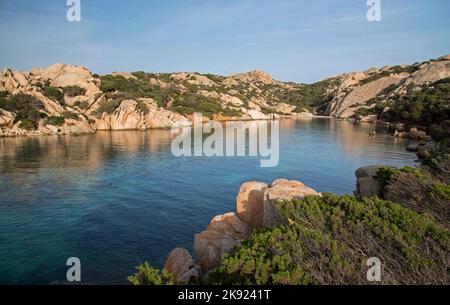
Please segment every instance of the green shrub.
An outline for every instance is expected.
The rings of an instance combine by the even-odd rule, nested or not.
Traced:
[[[194,94],[181,94],[175,98],[173,104],[172,109],[182,114],[192,114],[196,112],[202,113],[205,116],[211,117],[213,114],[217,114],[222,112],[222,108],[220,104],[215,100],[211,98],[200,95]]]
[[[44,86],[44,90],[43,94],[48,98],[56,102],[58,102],[62,104],[64,104],[64,93],[59,89],[54,87],[48,86]]]
[[[26,119],[31,121],[36,122],[42,118],[45,114],[41,112],[44,108],[41,102],[33,96],[24,93],[20,93],[8,98],[0,98],[0,108],[1,108],[7,111],[14,112],[16,115],[15,122],[22,121]]]
[[[0,98],[3,98],[8,96],[8,91],[0,91]]]
[[[119,107],[121,102],[122,102],[123,98],[114,98],[105,101],[101,103],[98,109],[93,112],[93,114],[98,116],[104,113],[105,112],[109,114],[111,114]]]
[[[86,91],[87,90],[83,88],[78,86],[67,86],[63,88],[63,92],[70,97],[80,96],[81,95],[85,95]]]
[[[285,218],[289,220],[289,225],[270,228],[253,233],[250,239],[240,244],[233,253],[223,258],[220,266],[208,275],[210,284],[369,284],[366,278],[367,267],[366,262],[369,257],[378,257],[382,264],[381,284],[450,284],[450,275],[448,264],[450,257],[450,232],[427,217],[388,201],[381,200],[375,197],[359,200],[347,195],[341,196],[323,193],[323,197],[311,196],[301,200],[279,202],[277,206]]]
[[[145,114],[148,114],[149,112],[149,110],[147,106],[144,102],[140,101],[137,101],[137,103],[136,107],[137,111],[141,112]]]
[[[65,122],[65,118],[62,116],[49,116],[46,121],[47,124],[51,125],[60,126],[64,124]]]
[[[37,129],[37,125],[36,121],[33,121],[29,119],[23,119],[19,125],[19,129],[20,128],[27,130],[35,130]]]
[[[75,106],[81,109],[87,109],[89,107],[89,103],[86,101],[78,101],[74,103],[74,107]]]
[[[128,279],[132,284],[137,285],[174,285],[174,280],[172,276],[168,274],[165,270],[161,271],[152,267],[146,262],[137,267],[137,272],[133,275],[128,277]]]
[[[64,111],[63,113],[63,117],[66,119],[78,120],[79,122],[80,118],[76,113],[69,111]]]

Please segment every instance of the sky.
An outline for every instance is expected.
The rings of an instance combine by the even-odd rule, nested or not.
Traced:
[[[361,71],[371,67],[419,62],[450,53],[450,0],[381,0],[381,22],[369,22],[366,17],[368,8],[366,0],[316,0],[312,1],[288,0],[121,0],[81,0],[81,22],[69,22],[65,16],[69,8],[65,0],[0,0],[0,66],[21,70],[28,70],[34,67],[44,67],[59,62],[85,66],[95,73],[103,74],[120,71],[175,72],[185,71],[226,75],[258,69],[266,71],[278,80],[310,83],[344,72]]]

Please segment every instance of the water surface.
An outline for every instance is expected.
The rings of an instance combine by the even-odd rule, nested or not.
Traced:
[[[234,210],[235,198],[240,185],[249,180],[269,182],[281,177],[300,180],[317,190],[339,193],[352,193],[355,185],[354,169],[366,165],[380,164],[395,165],[414,165],[415,154],[405,151],[408,141],[392,138],[384,127],[367,124],[356,125],[352,123],[321,118],[310,120],[283,120],[280,124],[280,164],[273,168],[260,168],[259,158],[239,157],[201,157],[175,158],[170,150],[172,136],[169,130],[101,132],[94,135],[0,138],[0,283],[43,283],[64,282],[67,268],[65,264],[68,257],[80,257],[82,265],[82,281],[89,283],[127,283],[126,276],[131,274],[137,264],[145,260],[161,268],[169,251],[178,246],[192,250],[194,233],[203,231],[213,216]],[[374,129],[378,130],[376,136],[367,135]]]

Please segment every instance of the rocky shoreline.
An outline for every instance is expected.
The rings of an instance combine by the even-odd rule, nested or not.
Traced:
[[[275,179],[270,185],[262,182],[250,181],[242,184],[236,197],[236,211],[215,216],[208,225],[206,230],[194,235],[194,255],[184,248],[176,248],[170,252],[163,268],[169,274],[173,275],[176,283],[195,283],[208,276],[208,272],[218,266],[223,255],[231,253],[238,244],[249,238],[253,231],[270,227],[289,224],[290,220],[282,217],[275,205],[279,200],[285,200],[302,199],[306,196],[321,196],[323,195],[299,181],[284,179]],[[356,170],[355,175],[357,179],[356,185],[355,196],[359,198],[374,196],[380,194],[382,187],[376,176],[377,170],[385,166],[367,166]]]

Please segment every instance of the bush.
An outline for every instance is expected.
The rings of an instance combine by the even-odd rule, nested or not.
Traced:
[[[44,108],[41,102],[33,96],[24,93],[20,93],[9,98],[0,98],[0,108],[1,108],[7,111],[14,112],[16,115],[15,122],[28,120],[36,123],[32,124],[37,126],[36,122],[46,115],[40,111],[45,109]],[[31,128],[31,126],[28,122],[26,125]]]
[[[65,118],[61,116],[49,116],[46,121],[47,124],[51,125],[60,126],[64,124],[65,122]]]
[[[62,104],[64,104],[64,93],[59,89],[54,87],[46,86],[48,85],[44,86],[44,90],[43,94],[48,98],[56,102],[58,102]]]
[[[152,267],[146,262],[137,267],[137,272],[133,275],[128,277],[128,279],[132,284],[137,285],[173,285],[175,282],[172,276],[168,274],[165,270],[161,271]]]
[[[105,112],[109,114],[111,114],[119,107],[121,102],[122,102],[123,98],[114,98],[105,101],[101,103],[98,109],[93,112],[93,114],[98,116],[99,115],[103,114]]]
[[[433,124],[441,124],[450,119],[450,77],[439,81],[418,91],[409,91],[404,95],[391,98],[385,106],[385,107],[389,107],[386,118],[387,120],[397,122],[404,122],[412,124],[429,126]]]
[[[89,103],[86,101],[78,101],[74,103],[74,107],[75,106],[81,109],[87,109],[89,107]]]
[[[79,122],[80,118],[76,113],[69,111],[64,111],[63,113],[63,117],[66,119],[78,120]]]
[[[37,124],[36,122],[29,119],[23,119],[19,125],[19,129],[20,128],[27,130],[36,130],[37,128]]]
[[[289,220],[289,225],[270,228],[253,233],[250,239],[240,244],[233,253],[223,258],[220,266],[209,274],[210,284],[369,284],[366,278],[367,266],[367,258],[378,257],[382,263],[381,284],[450,284],[450,276],[448,264],[450,257],[450,232],[427,217],[393,203],[375,197],[359,200],[348,195],[342,196],[323,193],[323,197],[311,196],[301,200],[279,202],[277,205],[284,217]]]
[[[196,112],[202,113],[205,116],[211,117],[214,113],[215,114],[222,112],[222,108],[220,104],[215,100],[211,98],[200,95],[194,94],[182,94],[175,98],[172,106],[174,110],[182,114],[192,114]]]
[[[64,93],[70,97],[80,96],[81,95],[85,95],[86,91],[87,90],[78,86],[67,86],[63,88]]]

